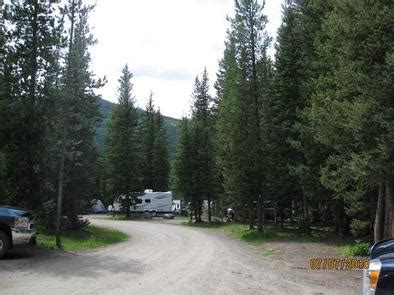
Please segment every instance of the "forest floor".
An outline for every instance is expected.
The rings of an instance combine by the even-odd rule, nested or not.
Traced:
[[[328,270],[309,270],[309,258],[335,256],[337,249],[320,243],[293,241],[275,241],[258,244],[246,243],[225,231],[181,225],[185,220],[164,220],[158,217],[151,220],[136,220],[126,221],[94,216],[90,218],[93,225],[110,228],[126,233],[129,237],[126,241],[107,247],[81,251],[62,251],[42,249],[23,249],[13,252],[4,260],[0,260],[0,288],[2,294],[131,294],[221,294],[348,294],[362,294],[362,271]]]

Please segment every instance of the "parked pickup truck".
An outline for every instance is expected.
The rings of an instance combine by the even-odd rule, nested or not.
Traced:
[[[31,213],[27,210],[19,208],[7,206],[0,206],[0,258],[2,258],[12,247],[20,245],[35,245],[36,241],[36,230],[34,224],[33,218]]]
[[[369,265],[369,269],[364,271],[364,286],[363,295],[394,295],[394,239],[390,239],[381,241],[373,245],[371,249],[371,259]]]

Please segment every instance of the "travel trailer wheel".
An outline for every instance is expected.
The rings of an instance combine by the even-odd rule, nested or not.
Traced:
[[[150,213],[153,217],[157,215],[157,212],[155,210],[151,210],[153,211],[150,211]]]

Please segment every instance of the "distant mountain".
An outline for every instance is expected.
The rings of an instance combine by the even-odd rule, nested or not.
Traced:
[[[113,108],[116,104],[106,100],[102,99],[100,102],[100,112],[102,116],[102,121],[98,127],[96,133],[96,140],[99,150],[103,150],[102,149],[104,142],[104,138],[107,131],[107,127],[110,116]],[[168,143],[168,147],[170,158],[175,152],[176,147],[178,140],[178,125],[181,120],[164,116],[164,119],[167,136]],[[145,110],[138,108],[137,110],[142,113]]]

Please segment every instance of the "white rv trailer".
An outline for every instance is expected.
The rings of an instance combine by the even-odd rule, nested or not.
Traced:
[[[148,212],[155,216],[156,214],[161,213],[170,213],[173,205],[172,200],[172,192],[154,192],[150,190],[145,190],[144,194],[138,197],[137,198],[136,203],[130,206],[130,212]],[[122,204],[121,199],[125,199],[125,196],[120,196],[115,199],[113,207],[115,211],[122,211]]]

